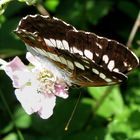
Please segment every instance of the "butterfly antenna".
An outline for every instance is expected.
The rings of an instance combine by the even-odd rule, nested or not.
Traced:
[[[73,110],[67,123],[64,130],[67,131],[69,127],[71,121],[77,108],[78,104],[80,100],[81,95],[81,91],[77,100]]]

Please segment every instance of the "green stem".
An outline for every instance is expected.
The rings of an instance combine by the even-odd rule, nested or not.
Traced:
[[[96,103],[95,107],[94,108],[94,115],[96,113],[102,104],[105,100],[112,90],[113,90],[114,86],[111,86],[107,88],[101,97]]]
[[[126,45],[129,49],[130,47],[131,46],[135,36],[137,32],[139,27],[140,27],[140,10],[138,14],[138,15],[134,24],[131,32],[129,36],[129,38]]]
[[[13,125],[15,128],[17,132],[18,136],[20,140],[24,140],[23,136],[20,131],[16,126],[14,119],[14,118],[10,109],[7,103],[3,94],[1,90],[0,91],[0,96],[5,107],[12,121]]]
[[[88,129],[91,123],[96,115],[96,113],[102,104],[110,93],[114,87],[115,86],[111,86],[107,88],[101,97],[96,103],[95,108],[94,106],[94,111],[95,112],[91,111],[87,120],[85,124],[82,129],[85,130],[83,129]]]

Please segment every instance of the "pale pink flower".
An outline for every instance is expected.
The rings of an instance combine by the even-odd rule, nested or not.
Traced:
[[[62,77],[58,70],[54,69],[56,68],[51,69],[52,66],[47,62],[44,62],[44,60],[39,58],[36,55],[35,57],[30,53],[28,52],[26,56],[26,57],[32,65],[31,66],[27,66],[23,64],[19,57],[15,57],[12,61],[8,62],[8,63],[1,59],[0,60],[1,65],[2,63],[1,70],[2,68],[11,79],[13,83],[13,87],[15,88],[15,94],[17,98],[21,104],[24,109],[26,113],[31,114],[35,112],[37,112],[41,118],[46,119],[50,117],[52,115],[56,100],[56,96],[66,99],[68,96],[68,87],[70,86],[70,82],[69,85],[63,80],[63,75]]]

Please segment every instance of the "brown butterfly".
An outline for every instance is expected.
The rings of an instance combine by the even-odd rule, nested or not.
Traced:
[[[138,58],[132,51],[122,44],[114,40],[108,39],[104,37],[100,37],[93,33],[82,31],[77,30],[76,28],[69,24],[61,20],[56,18],[52,18],[48,16],[36,15],[28,15],[21,20],[15,32],[23,41],[28,47],[28,50],[32,53],[36,55],[40,55],[45,56],[48,60],[62,71],[68,75],[71,80],[73,84],[80,86],[103,86],[115,84],[120,83],[127,78],[126,74],[133,69],[138,66],[139,62]]]

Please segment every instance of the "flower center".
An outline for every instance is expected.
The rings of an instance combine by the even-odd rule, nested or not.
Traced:
[[[54,86],[56,81],[56,77],[49,71],[45,69],[41,70],[38,74],[37,79],[40,83],[40,84],[37,90],[39,94],[40,93],[44,93],[45,95],[45,93],[50,94],[55,92]]]
[[[44,69],[40,71],[38,75],[38,78],[37,79],[42,82],[44,82],[49,79],[51,80],[55,79],[54,75],[49,71],[45,69]]]

